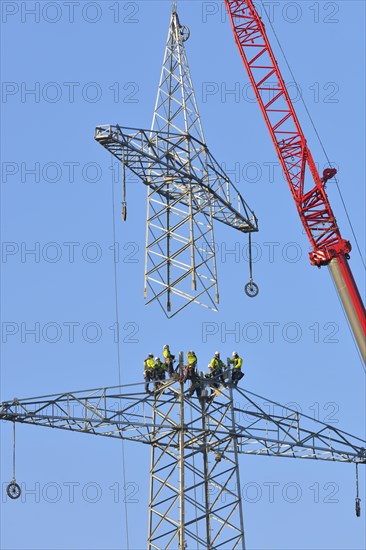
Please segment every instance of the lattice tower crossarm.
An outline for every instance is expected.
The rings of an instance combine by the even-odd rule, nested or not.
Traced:
[[[153,396],[147,396],[143,391],[143,384],[138,384],[100,388],[25,399],[16,399],[0,403],[0,420],[4,420],[80,432],[88,434],[117,438],[149,444],[153,442],[153,434],[157,429],[164,430],[164,434],[169,435],[175,431],[166,417],[164,421],[155,423],[151,420],[153,408],[157,401],[168,404],[179,398],[179,392],[176,388],[177,382],[169,381],[164,384],[164,389]],[[366,463],[366,445],[365,441],[333,426],[326,424],[251,392],[237,388],[234,392],[240,400],[240,405],[235,404],[235,434],[238,439],[238,453],[313,459],[339,462]],[[230,398],[224,392],[206,408],[207,422],[215,412],[217,403]],[[193,407],[197,400],[184,397],[185,406]],[[268,412],[261,403],[273,404],[273,412]],[[198,433],[201,429],[195,426],[194,431]]]
[[[201,377],[202,399],[186,397],[182,383],[173,379],[167,382],[151,396],[142,392],[142,384],[112,387],[1,402],[0,407],[0,420],[42,426],[143,443],[151,447],[148,549],[197,547],[202,548],[245,548],[238,455],[246,454],[309,459],[360,464],[366,463],[366,442],[343,431],[318,421],[289,408],[242,389],[232,389],[230,382],[227,389],[217,390],[209,379]],[[214,388],[216,393],[213,400],[208,398]]]

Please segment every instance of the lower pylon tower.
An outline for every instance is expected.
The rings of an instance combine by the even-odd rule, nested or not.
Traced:
[[[233,371],[228,367],[219,379],[207,377],[201,373],[197,376],[194,394],[191,387],[186,393],[184,382],[183,354],[180,359],[177,371],[170,379],[156,383],[154,391],[145,392],[143,383],[71,392],[0,402],[0,421],[11,421],[14,426],[14,458],[15,454],[15,423],[22,423],[124,440],[151,447],[150,482],[150,493],[148,509],[148,550],[182,550],[189,549],[228,550],[245,549],[244,530],[238,455],[244,454],[356,464],[356,474],[360,464],[366,464],[366,441],[337,428],[323,423],[299,412],[234,385],[232,378]],[[15,459],[13,477],[6,494],[12,499],[19,498],[21,489],[16,479]],[[356,495],[356,516],[361,515],[357,476]]]
[[[157,394],[152,412],[152,422],[153,426],[162,425],[152,434],[151,453],[148,549],[188,548],[227,549],[245,548],[242,503],[241,498],[239,469],[232,390],[231,386],[213,399],[212,389],[203,382],[199,389],[200,399],[194,397],[188,400],[184,393],[183,384],[171,386],[161,399]]]

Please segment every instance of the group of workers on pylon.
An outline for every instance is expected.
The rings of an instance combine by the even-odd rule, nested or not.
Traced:
[[[171,354],[169,347],[170,346],[166,344],[163,349],[164,364],[160,359],[160,357],[155,357],[151,352],[147,357],[144,362],[144,371],[145,389],[146,393],[151,393],[149,389],[149,383],[154,381],[154,388],[158,389],[166,377],[167,372],[171,378],[175,372],[173,364],[175,360],[175,356]]]
[[[155,390],[160,387],[168,374],[170,378],[174,377],[178,377],[179,373],[174,368],[175,356],[170,353],[169,345],[166,344],[163,349],[164,364],[159,357],[154,357],[151,352],[144,361],[144,369],[145,389],[146,393],[151,393],[149,389],[149,383],[153,381]],[[216,351],[208,366],[210,372],[204,377],[211,380],[209,384],[217,390],[221,385],[227,387],[225,380],[229,366],[232,365],[231,372],[231,378],[232,384],[236,387],[239,381],[243,378],[244,374],[242,371],[243,360],[234,350],[228,366],[221,360],[219,351]],[[201,397],[201,378],[197,369],[197,357],[194,351],[188,351],[187,356],[187,363],[184,367],[183,376],[183,384],[189,380],[191,384],[186,396],[191,397],[196,390],[197,397]]]

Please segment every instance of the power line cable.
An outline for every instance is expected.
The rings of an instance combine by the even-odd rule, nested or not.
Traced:
[[[115,311],[117,338],[117,354],[118,376],[119,386],[121,386],[121,362],[119,330],[119,319],[118,296],[117,264],[116,257],[116,244],[115,209],[114,171],[113,170],[113,156],[111,153],[111,174],[112,182],[111,186],[112,190],[112,196],[113,240],[113,253],[114,275],[114,289]],[[123,478],[125,501],[125,522],[126,534],[127,550],[130,548],[129,543],[128,511],[127,509],[126,494],[126,476],[125,457],[124,442],[122,438],[122,462]]]

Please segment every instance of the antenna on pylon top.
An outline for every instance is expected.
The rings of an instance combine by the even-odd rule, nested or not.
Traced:
[[[173,13],[175,13],[177,10],[177,0],[171,0],[172,12]]]

